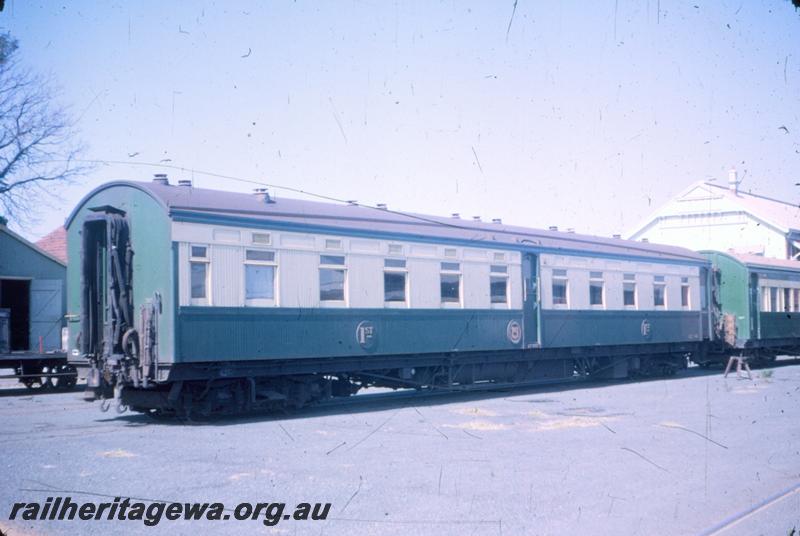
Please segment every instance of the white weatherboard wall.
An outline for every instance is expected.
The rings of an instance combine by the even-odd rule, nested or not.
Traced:
[[[667,290],[666,299],[667,306],[657,310],[700,310],[700,280],[698,267],[674,264],[653,263],[630,260],[617,260],[588,257],[544,254],[540,256],[542,306],[546,309],[570,309],[585,310],[589,309],[610,310],[634,309],[639,310],[656,310],[653,301],[654,276],[664,276]],[[553,305],[552,283],[554,269],[563,269],[567,270],[568,290],[568,306]],[[605,292],[605,302],[603,306],[591,306],[589,302],[589,292],[590,274],[592,272],[602,272]],[[637,304],[636,308],[623,306],[623,274],[636,274]],[[683,277],[688,278],[690,289],[690,307],[681,307],[681,286]]]
[[[244,291],[244,262],[246,249],[267,249],[276,253],[276,273],[277,307],[319,307],[319,271],[320,255],[340,255],[345,257],[346,281],[344,306],[356,308],[395,308],[398,304],[385,304],[383,286],[384,258],[406,259],[407,287],[407,308],[444,308],[440,296],[441,262],[458,262],[462,276],[461,303],[454,307],[487,309],[492,308],[522,309],[521,259],[519,252],[455,246],[304,233],[174,222],[172,228],[173,240],[179,243],[179,277],[180,305],[190,305],[189,244],[209,246],[210,306],[245,306]],[[490,298],[490,267],[494,263],[508,266],[508,304],[492,304]],[[269,235],[269,245],[252,243],[255,232],[263,242],[264,234]]]
[[[706,250],[734,251],[759,254],[773,258],[786,258],[786,239],[784,234],[746,214],[712,214],[704,216],[680,217],[658,222],[638,235],[637,239],[645,238],[654,243],[676,245],[697,251]]]
[[[736,251],[742,253],[752,253],[774,258],[787,258],[787,234],[790,229],[784,221],[793,219],[792,209],[796,212],[796,207],[789,207],[784,203],[759,197],[709,184],[698,183],[657,210],[637,230],[630,234],[630,238],[636,240],[646,239],[654,243],[674,245],[696,250]]]
[[[417,258],[412,258],[407,260],[407,265],[410,273],[415,275],[413,285],[410,286],[410,299],[413,307],[418,308],[438,308],[440,305],[440,259],[433,260]]]
[[[350,254],[347,259],[349,267],[348,282],[349,306],[356,308],[383,307],[383,262],[384,256],[372,256],[360,254]]]
[[[214,305],[221,306],[238,306],[244,301],[244,295],[242,282],[244,267],[244,251],[242,247],[226,245],[215,245],[211,250],[211,295]]]
[[[311,251],[291,251],[281,250],[278,256],[279,264],[277,269],[279,281],[279,300],[277,305],[283,307],[314,307],[318,305],[319,289],[318,267],[319,259],[319,254]]]

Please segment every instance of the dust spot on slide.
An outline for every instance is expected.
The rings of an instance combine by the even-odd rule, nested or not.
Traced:
[[[477,431],[492,431],[505,430],[509,428],[506,424],[494,423],[484,420],[473,420],[461,423],[449,425],[450,424],[443,425],[443,427]]]
[[[100,456],[108,458],[131,458],[139,456],[134,453],[121,449],[115,449],[113,450],[105,451],[100,453]]]
[[[451,411],[457,414],[469,416],[492,417],[496,417],[498,414],[489,410],[483,409],[476,407],[468,407],[466,408],[459,408]]]
[[[534,424],[534,429],[538,431],[546,431],[559,430],[573,428],[586,428],[602,426],[603,421],[614,420],[613,418],[605,417],[570,416],[568,417],[556,417],[543,420]]]

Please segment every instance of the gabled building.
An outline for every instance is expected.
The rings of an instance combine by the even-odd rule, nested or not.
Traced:
[[[653,213],[629,235],[630,239],[680,246],[695,250],[733,251],[737,253],[758,255],[771,258],[800,260],[800,207],[789,202],[741,191],[735,170],[730,171],[727,187],[710,182],[697,182]]]
[[[4,332],[0,334],[1,352],[16,351],[50,352],[61,348],[61,333],[65,323],[66,300],[65,296],[66,262],[58,259],[9,229],[4,218],[0,217],[0,325]]]

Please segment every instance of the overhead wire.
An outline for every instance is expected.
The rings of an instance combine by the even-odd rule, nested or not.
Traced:
[[[485,229],[444,221],[416,214],[360,203],[285,185],[277,184],[260,180],[250,179],[194,168],[159,162],[150,162],[95,159],[75,159],[71,161],[92,164],[115,165],[124,165],[163,168],[196,174],[281,190],[287,191],[327,201],[351,205],[392,214],[438,226],[466,231],[515,235],[518,243],[540,244],[541,235],[535,232],[498,228],[500,229]],[[649,247],[640,243],[626,244],[625,248],[635,250],[650,251]],[[576,243],[592,243],[592,240],[574,237],[569,240]],[[472,241],[482,241],[483,237],[476,235],[468,240]],[[522,238],[524,236],[535,238]]]
[[[397,215],[428,223],[462,230],[475,231],[475,228],[430,218],[424,216],[366,204],[351,200],[346,200],[293,187],[268,182],[261,180],[248,179],[240,177],[171,164],[150,162],[137,162],[114,160],[88,159],[73,159],[73,161],[91,164],[118,165],[128,165],[163,168],[229,180],[291,192],[319,199],[351,205]]]

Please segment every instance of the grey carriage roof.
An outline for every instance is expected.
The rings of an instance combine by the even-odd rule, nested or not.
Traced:
[[[729,251],[725,253],[747,266],[765,268],[770,269],[800,272],[800,261],[789,259],[768,258],[758,255],[737,253]]]
[[[231,192],[185,186],[165,185],[153,182],[115,181],[101,186],[89,194],[68,219],[69,224],[82,204],[98,191],[115,186],[124,185],[143,190],[159,201],[174,219],[189,216],[199,216],[218,220],[232,219],[327,228],[332,232],[348,230],[378,235],[393,234],[415,237],[434,238],[473,243],[485,247],[514,247],[565,253],[573,252],[643,258],[663,261],[707,263],[705,258],[685,248],[611,238],[606,238],[558,231],[540,230],[502,224],[407,213],[352,204],[329,203],[279,197],[274,203],[267,203],[252,194]],[[239,225],[246,226],[244,221]]]

